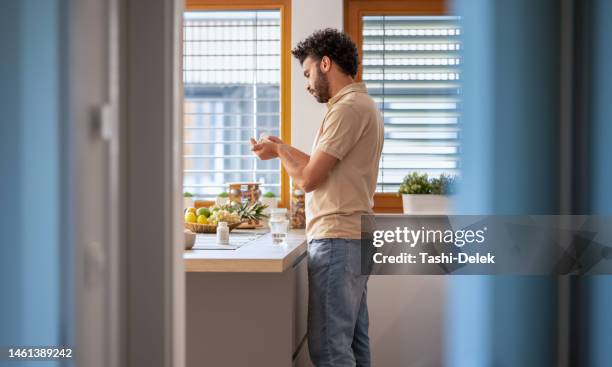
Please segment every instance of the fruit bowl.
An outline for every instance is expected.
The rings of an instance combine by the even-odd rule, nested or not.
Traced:
[[[185,222],[184,224],[185,228],[190,230],[195,233],[216,233],[217,224],[209,224],[189,223]],[[242,222],[236,222],[234,223],[228,224],[228,227],[230,232],[234,229],[238,227]]]

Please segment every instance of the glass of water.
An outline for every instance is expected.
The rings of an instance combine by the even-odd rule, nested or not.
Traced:
[[[285,242],[288,233],[289,221],[287,217],[287,208],[276,208],[270,210],[270,218],[268,222],[273,239],[273,243],[277,244],[281,244]]]

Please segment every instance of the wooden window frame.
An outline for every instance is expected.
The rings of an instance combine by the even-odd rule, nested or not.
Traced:
[[[185,11],[210,10],[279,10],[281,21],[281,48],[280,52],[281,56],[280,105],[280,116],[281,122],[280,130],[281,134],[280,138],[287,144],[291,144],[291,49],[291,0],[235,0],[229,1],[225,0],[186,0],[185,5]],[[281,185],[279,207],[283,207],[288,208],[290,200],[289,189],[290,182],[289,177],[285,169],[281,166]],[[212,201],[196,201],[195,206],[209,206],[215,203]]]
[[[448,15],[448,7],[445,0],[416,0],[404,1],[382,0],[344,0],[344,29],[350,36],[356,44],[359,51],[359,64],[357,78],[358,82],[362,80],[362,49],[363,41],[362,32],[363,24],[362,20],[363,16],[374,15]],[[395,193],[375,193],[374,198],[374,207],[373,209],[375,213],[403,213],[401,196]]]

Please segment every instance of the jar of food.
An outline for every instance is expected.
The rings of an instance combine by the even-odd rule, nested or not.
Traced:
[[[261,191],[259,187],[260,183],[246,183],[248,184],[243,185],[241,189],[243,197],[243,201],[245,201],[251,204],[258,202],[261,196]]]
[[[241,203],[242,199],[241,184],[239,183],[230,183],[229,186],[229,201],[233,203]]]
[[[231,202],[240,203],[244,203],[253,204],[258,201],[261,196],[261,191],[259,188],[259,183],[229,183],[229,196]]]
[[[290,206],[291,212],[291,228],[298,229],[304,229],[306,224],[305,213],[305,191],[300,187],[293,182],[292,185]]]

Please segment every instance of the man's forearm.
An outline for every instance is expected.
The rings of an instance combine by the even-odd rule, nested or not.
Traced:
[[[310,156],[296,148],[286,144],[278,144],[277,154],[282,164],[287,172],[294,180],[300,187],[304,181],[304,169],[310,161]]]

